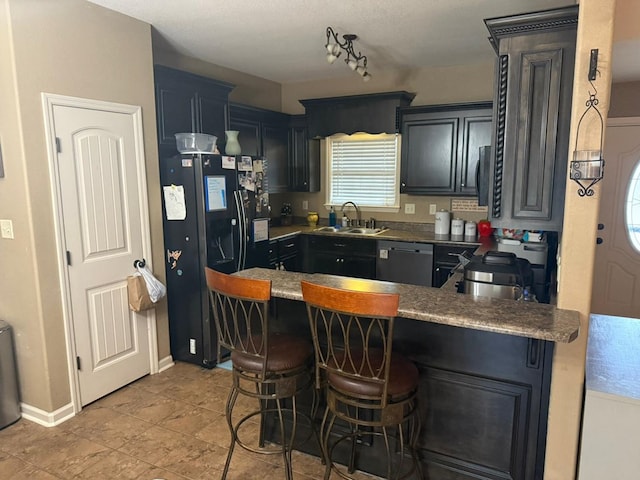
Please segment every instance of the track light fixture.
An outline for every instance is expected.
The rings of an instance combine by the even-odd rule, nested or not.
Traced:
[[[354,34],[342,34],[343,42],[339,40],[338,35],[331,27],[327,27],[326,32],[327,42],[325,46],[327,51],[327,61],[332,65],[341,54],[343,49],[348,55],[345,59],[345,63],[362,77],[365,82],[370,80],[371,76],[367,71],[367,57],[359,52],[356,54],[353,47],[353,43],[358,37]]]

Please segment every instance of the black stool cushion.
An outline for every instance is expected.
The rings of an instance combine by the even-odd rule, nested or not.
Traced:
[[[269,334],[268,342],[267,371],[273,373],[282,372],[298,368],[304,366],[313,353],[313,349],[312,345],[309,341],[291,335],[279,333]],[[263,356],[254,355],[236,350],[231,353],[231,360],[234,365],[242,370],[258,373],[262,371],[264,359]],[[258,346],[261,342],[261,336],[253,336],[251,344]]]
[[[418,384],[419,374],[418,370],[415,364],[402,355],[394,353],[391,358],[388,388],[387,393],[391,398],[404,396],[410,393],[416,389]],[[372,381],[364,377],[358,378],[348,377],[332,371],[329,371],[327,375],[328,382],[337,389],[345,393],[356,396],[377,396],[381,395],[383,388],[382,383]],[[374,369],[379,368],[383,361],[383,356],[382,351],[371,351],[369,355],[370,362]],[[347,361],[342,369],[347,373],[355,373],[355,370]],[[361,358],[359,352],[352,356],[353,359]]]

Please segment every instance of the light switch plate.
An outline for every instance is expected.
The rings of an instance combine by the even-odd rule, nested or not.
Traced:
[[[410,203],[406,203],[408,204],[405,204],[405,214],[415,214],[415,204]]]
[[[14,235],[13,230],[12,221],[7,219],[3,219],[1,220],[0,221],[0,227],[1,237],[4,238],[10,239],[14,239]]]
[[[431,215],[435,215],[437,211],[437,205],[435,204],[430,204],[429,209],[429,214]]]
[[[308,210],[308,202],[307,200],[303,200],[302,203],[302,209],[304,210]]]

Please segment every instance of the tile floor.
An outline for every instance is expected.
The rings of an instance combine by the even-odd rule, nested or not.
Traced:
[[[180,480],[219,479],[226,457],[230,438],[224,414],[224,408],[232,373],[220,368],[209,370],[186,363],[177,363],[173,367],[159,374],[145,377],[87,406],[78,415],[56,427],[48,428],[23,419],[0,431],[0,479],[65,480],[153,479]],[[228,480],[276,479],[285,478],[281,455],[256,455],[236,447],[228,476]],[[324,468],[316,457],[293,451],[294,478],[302,480],[323,478]],[[377,478],[357,473],[358,479],[371,480]]]

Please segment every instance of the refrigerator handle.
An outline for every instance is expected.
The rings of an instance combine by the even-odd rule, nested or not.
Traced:
[[[234,193],[236,200],[236,207],[238,216],[239,230],[239,253],[238,270],[243,270],[246,262],[247,240],[247,231],[246,214],[243,201],[242,200],[242,195],[240,191],[235,191]]]

